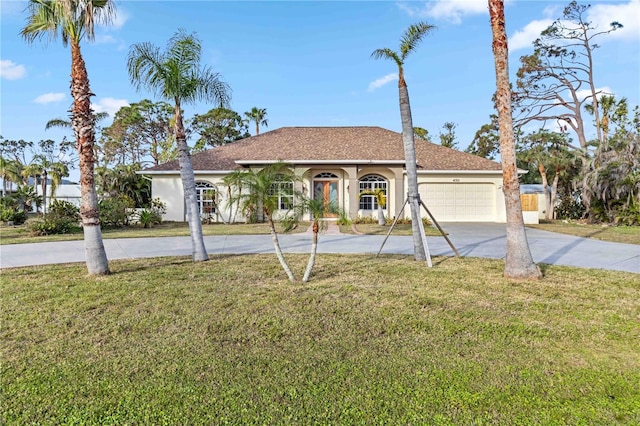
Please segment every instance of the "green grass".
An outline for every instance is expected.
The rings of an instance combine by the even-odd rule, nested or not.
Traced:
[[[112,276],[88,278],[84,264],[9,269],[1,270],[1,424],[116,424],[437,424],[640,424],[640,282],[635,274],[542,265],[546,278],[537,282],[505,280],[502,261],[464,258],[435,258],[432,270],[406,256],[319,256],[311,283],[289,284],[274,255],[214,256],[210,262],[193,263],[183,257],[111,262]],[[304,270],[306,256],[287,256],[296,274]]]
[[[597,224],[587,224],[576,222],[550,221],[545,221],[541,223],[533,225],[527,225],[528,227],[565,234],[606,241],[632,244],[636,244],[640,245],[640,226],[613,226]]]
[[[115,238],[167,237],[176,236],[190,236],[187,222],[166,222],[149,228],[144,228],[140,226],[133,226],[117,229],[102,229],[102,235],[104,239]],[[68,234],[41,236],[31,236],[26,226],[10,226],[2,225],[0,229],[0,244],[16,244],[57,241],[83,240],[83,230]],[[267,223],[250,224],[240,223],[229,225],[219,223],[215,224],[204,224],[202,227],[204,236],[217,235],[252,235],[269,234],[269,228]],[[309,226],[309,222],[301,222],[291,233],[305,232]],[[275,228],[279,232],[284,231],[278,223]]]
[[[354,224],[350,225],[341,225],[339,230],[343,233],[353,233],[371,235],[386,235],[391,227],[391,225],[387,225],[381,226],[377,224]],[[412,235],[412,231],[411,224],[396,224],[391,235],[396,235],[405,236]],[[425,226],[425,235],[430,236],[440,236],[442,235],[437,228],[430,226]]]

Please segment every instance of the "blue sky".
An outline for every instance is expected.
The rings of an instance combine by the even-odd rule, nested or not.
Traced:
[[[114,26],[97,29],[95,43],[83,43],[83,54],[88,68],[95,110],[114,114],[120,106],[153,96],[135,90],[128,79],[126,59],[131,44],[149,41],[162,47],[179,28],[196,33],[203,43],[203,62],[211,66],[233,89],[231,107],[241,114],[255,106],[267,109],[270,129],[286,126],[333,126],[372,125],[400,131],[401,126],[397,100],[397,68],[393,62],[369,58],[372,51],[383,46],[397,50],[401,33],[411,24],[423,20],[437,27],[406,61],[405,72],[410,94],[414,125],[428,129],[435,142],[444,122],[455,122],[458,143],[463,150],[493,111],[491,97],[495,89],[495,80],[487,2],[471,0],[419,2],[369,1],[263,1],[259,2],[181,1],[124,1],[116,2],[118,13]],[[69,93],[70,53],[59,41],[29,45],[18,35],[26,19],[25,2],[0,0],[1,14],[0,86],[1,94],[0,134],[7,139],[61,139],[69,131],[43,129],[50,118],[66,117],[72,100]],[[607,28],[610,21],[619,20],[626,27],[600,40],[601,48],[595,52],[596,85],[619,97],[627,97],[631,106],[640,104],[640,0],[593,1],[589,18],[600,28]],[[514,79],[519,57],[532,52],[531,41],[560,14],[568,2],[516,1],[506,2],[507,31],[510,39],[510,72]],[[213,105],[186,106],[186,116],[208,111]]]

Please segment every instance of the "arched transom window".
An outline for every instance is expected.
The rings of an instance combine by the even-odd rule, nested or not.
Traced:
[[[201,181],[197,181],[195,185],[196,187],[196,197],[198,205],[201,218],[206,218],[210,217],[216,213],[215,204],[215,195],[216,193],[214,185],[208,182]]]
[[[322,172],[324,173],[320,173],[315,176],[314,179],[325,179],[323,180],[330,179],[339,179],[338,176],[332,173],[326,172]]]
[[[366,175],[359,180],[359,193],[368,190],[382,189],[386,197],[387,193],[387,181],[381,176],[371,174],[373,175]],[[373,195],[364,195],[360,197],[359,206],[359,210],[376,210],[378,207],[377,198]]]

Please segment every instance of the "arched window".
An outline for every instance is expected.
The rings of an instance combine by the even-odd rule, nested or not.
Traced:
[[[314,179],[339,179],[338,176],[332,173],[326,172],[322,172],[324,173],[320,173],[315,176]]]
[[[196,187],[196,197],[198,205],[201,218],[210,218],[216,214],[216,208],[215,199],[216,193],[214,185],[208,182],[201,181],[197,181],[195,185]]]
[[[382,176],[376,175],[366,175],[359,180],[359,193],[368,190],[382,189],[386,197],[387,194],[387,181]],[[376,210],[378,207],[377,198],[373,195],[364,195],[360,197],[359,206],[359,210]]]

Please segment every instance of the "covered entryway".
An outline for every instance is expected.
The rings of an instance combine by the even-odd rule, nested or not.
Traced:
[[[329,173],[322,173],[315,176],[313,180],[313,196],[315,200],[323,200],[326,210],[325,217],[337,217],[337,213],[329,213],[329,205],[332,204],[336,209],[339,205],[339,199],[338,195],[339,185],[339,178],[335,174]]]
[[[420,194],[428,209],[433,214],[437,221],[448,222],[496,222],[495,203],[495,185],[490,183],[426,183],[420,185]]]

